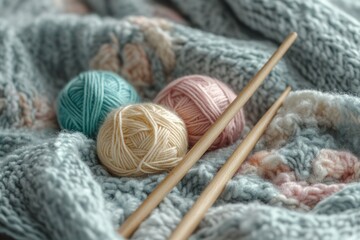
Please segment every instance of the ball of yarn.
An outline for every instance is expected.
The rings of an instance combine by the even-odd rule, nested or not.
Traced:
[[[120,176],[139,176],[167,171],[176,166],[182,159],[186,153],[188,147],[186,127],[183,121],[174,113],[161,106],[151,103],[129,105],[112,111],[106,119],[99,131],[97,138],[97,152],[101,162],[113,175]]]
[[[79,131],[90,137],[95,137],[101,124],[104,120],[108,113],[114,109],[127,104],[139,102],[140,98],[135,89],[127,82],[119,76],[113,73],[104,71],[91,71],[82,73],[70,81],[60,93],[57,100],[57,104],[56,108],[58,121],[61,128],[73,131]]]
[[[165,87],[156,97],[154,101],[155,103],[163,105],[177,112],[179,116],[183,119],[186,125],[188,133],[190,146],[194,145],[205,133],[216,120],[236,97],[235,93],[227,86],[218,80],[206,76],[196,75],[191,75],[177,79]],[[242,109],[233,119],[215,141],[209,149],[210,150],[226,146],[234,142],[240,135],[245,125],[245,121]]]

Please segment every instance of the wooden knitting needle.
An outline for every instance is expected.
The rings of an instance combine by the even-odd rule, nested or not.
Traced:
[[[210,183],[202,193],[188,213],[185,216],[170,237],[171,240],[178,240],[187,239],[196,228],[201,221],[206,212],[214,203],[225,187],[228,182],[236,172],[253,148],[275,115],[277,111],[291,90],[289,86],[278,99],[253,128],[247,136],[241,143],[222,167]]]
[[[262,83],[266,77],[291,46],[297,37],[297,33],[293,32],[287,36],[287,37],[266,63],[249,82],[224,112],[198,141],[186,155],[183,159],[167,176],[154,190],[132,215],[130,215],[124,223],[120,227],[118,231],[124,237],[130,237],[142,222],[151,212],[164,198],[172,189],[185,175],[188,171],[202,156],[232,119],[244,105]]]

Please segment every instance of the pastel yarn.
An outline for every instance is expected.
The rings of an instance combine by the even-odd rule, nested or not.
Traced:
[[[196,75],[190,75],[178,79],[169,84],[157,95],[154,101],[156,103],[167,107],[177,112],[177,113],[184,121],[186,125],[188,133],[190,146],[194,145],[205,133],[216,120],[236,97],[235,93],[230,88],[220,81],[206,76]],[[242,109],[233,119],[214,142],[208,150],[211,150],[229,145],[238,139],[245,125],[245,121]]]
[[[170,170],[178,164],[187,152],[188,146],[186,127],[183,121],[174,113],[161,106],[151,103],[129,105],[112,111],[106,119],[99,131],[97,138],[97,152],[101,162],[113,175],[120,176],[141,176]]]
[[[140,101],[140,98],[136,91],[131,85],[118,75],[111,72],[101,71],[91,71],[82,73],[70,81],[60,93],[57,100],[57,117],[59,124],[62,129],[67,129],[73,131],[79,131],[90,137],[95,137],[101,124],[109,112],[114,109],[130,103],[135,103]]]

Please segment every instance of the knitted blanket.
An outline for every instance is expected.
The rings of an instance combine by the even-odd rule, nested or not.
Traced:
[[[112,177],[99,162],[94,141],[77,132],[60,131],[54,114],[54,102],[60,90],[73,76],[90,69],[101,69],[116,72],[136,86],[146,101],[151,100],[171,80],[190,74],[204,74],[224,81],[238,93],[266,61],[289,32],[296,31],[299,35],[296,42],[244,108],[248,124],[242,136],[233,146],[206,153],[202,158],[141,225],[131,239],[166,239],[249,130],[289,84],[293,90],[248,159],[228,184],[220,197],[209,211],[191,238],[200,239],[360,239],[360,87],[360,3],[352,0],[195,0],[171,0],[171,10],[159,2],[140,0],[89,0],[77,10],[67,8],[62,2],[50,0],[0,0],[0,233],[15,239],[123,239],[115,232],[119,225],[133,212],[167,173],[140,178]]]

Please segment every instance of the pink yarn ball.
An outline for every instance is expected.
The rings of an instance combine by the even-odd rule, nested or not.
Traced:
[[[189,145],[192,146],[196,143],[236,97],[236,94],[226,85],[220,81],[206,76],[198,75],[190,75],[178,79],[172,82],[163,89],[156,97],[154,101],[155,103],[163,105],[175,111],[184,121],[187,128],[189,140]],[[215,149],[229,145],[238,139],[245,125],[245,121],[242,109],[232,120],[210,147],[209,150]]]

